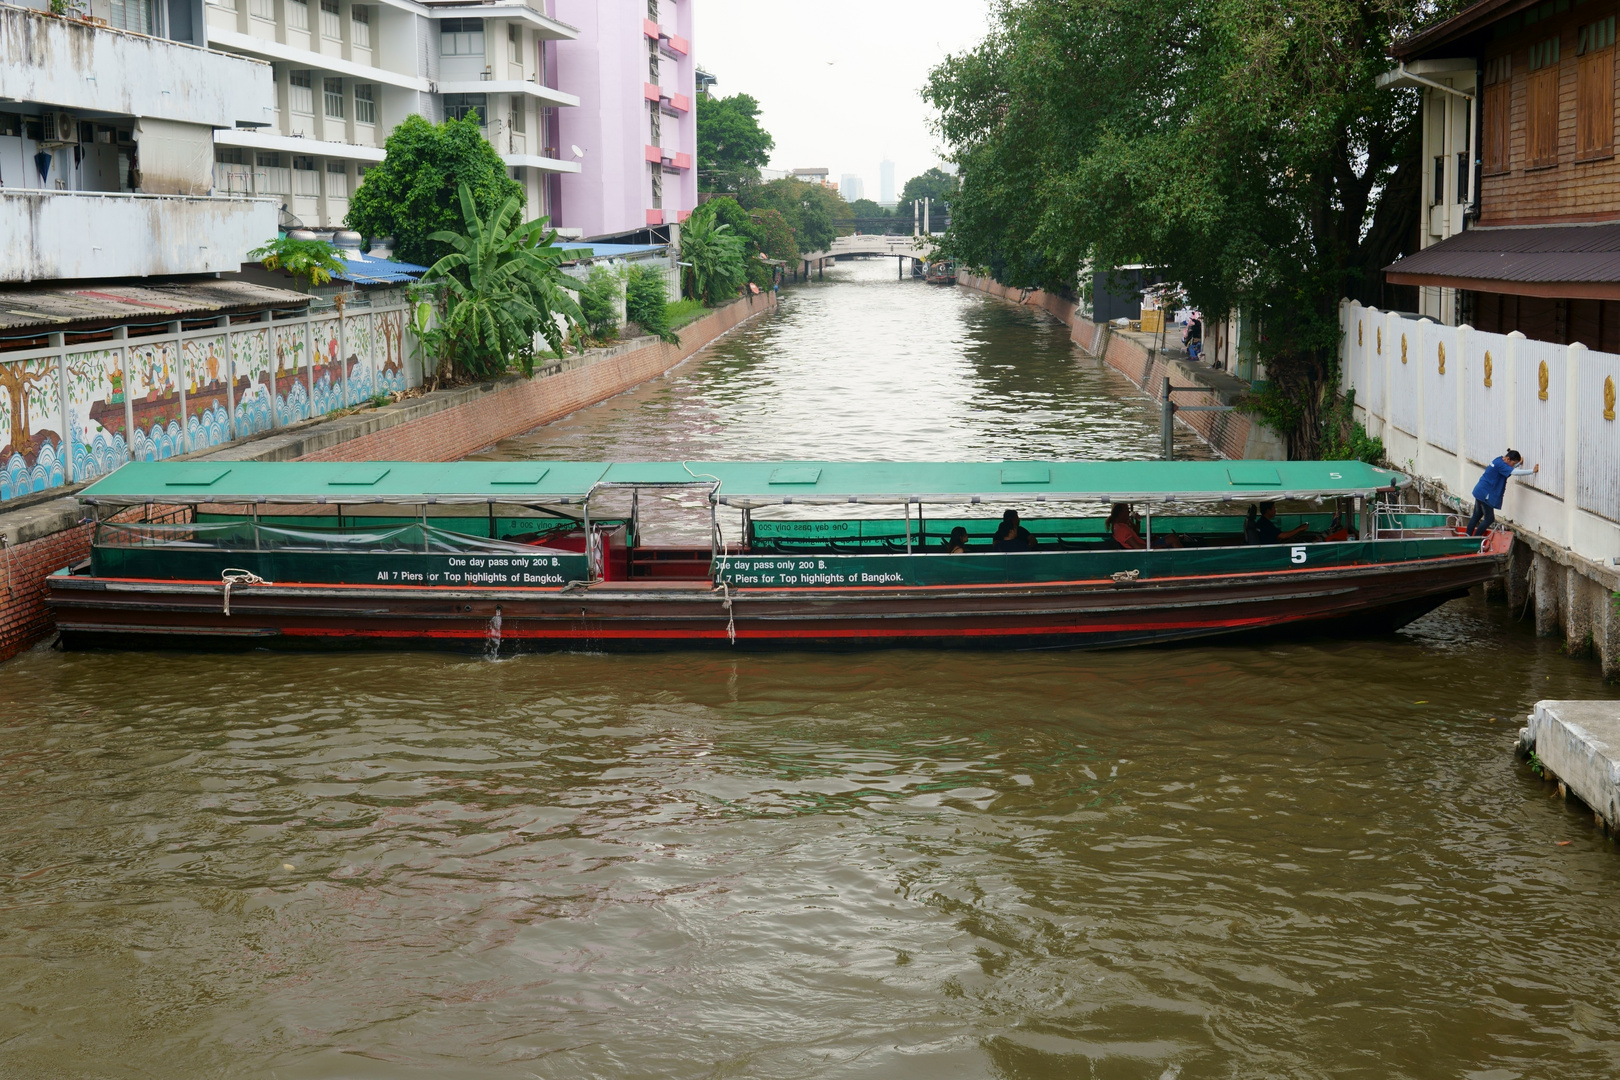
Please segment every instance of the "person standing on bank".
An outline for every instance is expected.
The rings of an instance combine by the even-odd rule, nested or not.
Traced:
[[[1468,536],[1481,535],[1495,524],[1495,511],[1502,507],[1508,477],[1518,475],[1533,475],[1539,472],[1539,463],[1532,468],[1524,468],[1522,456],[1518,451],[1508,448],[1504,455],[1497,458],[1487,467],[1473,490],[1474,505],[1468,528]]]

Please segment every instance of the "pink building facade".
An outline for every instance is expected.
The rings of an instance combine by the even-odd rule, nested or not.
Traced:
[[[557,141],[562,156],[570,157],[578,147],[580,171],[554,177],[553,223],[589,237],[613,236],[684,221],[697,203],[695,89],[695,62],[692,54],[693,0],[551,0],[553,17],[578,29],[578,39],[554,42],[557,87],[580,100],[580,106],[556,111]]]

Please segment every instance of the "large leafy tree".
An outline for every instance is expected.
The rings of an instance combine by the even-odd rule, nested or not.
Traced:
[[[464,220],[457,190],[464,186],[469,190],[480,218],[485,219],[512,197],[522,206],[524,187],[507,175],[506,167],[473,116],[434,125],[419,115],[410,115],[386,139],[384,161],[367,172],[363,183],[351,198],[344,224],[367,237],[393,237],[395,254],[404,261],[430,266],[452,249],[445,242],[433,239],[435,233],[460,229]]]
[[[760,256],[791,262],[798,254],[791,229],[780,212],[772,209],[747,211],[734,198],[723,196],[706,201],[701,208],[704,213],[712,216],[716,223],[728,226],[743,242],[748,279],[763,287],[772,281],[772,268],[760,260]]]
[[[1083,269],[1146,261],[1185,285],[1194,304],[1211,313],[1243,308],[1259,319],[1261,352],[1271,384],[1258,407],[1287,437],[1294,457],[1317,456],[1336,379],[1337,304],[1342,295],[1380,301],[1379,268],[1399,254],[1415,232],[1420,164],[1415,92],[1376,89],[1391,40],[1437,12],[1434,0],[1020,0],[1001,4],[990,34],[973,52],[949,57],[931,73],[925,94],[940,111],[939,131],[953,149],[963,183],[952,201],[951,251],[1009,284],[1074,289]]]
[[[442,307],[442,322],[428,333],[425,345],[446,361],[454,374],[478,380],[503,373],[515,364],[526,375],[533,374],[535,337],[540,335],[557,356],[565,350],[565,325],[585,322],[581,308],[565,289],[579,286],[559,269],[564,253],[553,245],[556,237],[545,217],[521,223],[522,200],[512,195],[487,215],[480,215],[471,189],[463,183],[458,191],[463,228],[437,231],[428,238],[451,249],[423,275],[422,286],[438,292]]]
[[[942,221],[944,210],[954,198],[959,188],[959,179],[936,166],[908,180],[904,185],[895,213],[897,217],[909,223],[913,218],[913,206],[925,198],[930,200],[931,219],[936,214],[940,216],[935,221]]]
[[[768,164],[775,140],[759,123],[760,110],[758,101],[747,93],[719,99],[703,93],[696,102],[697,150],[697,165],[700,184],[704,191],[728,192],[758,181],[760,168]]]
[[[849,205],[836,190],[819,184],[786,178],[743,189],[737,197],[739,203],[748,210],[776,210],[782,215],[794,235],[798,254],[827,249],[835,236],[851,232],[853,227],[847,224],[853,216]]]

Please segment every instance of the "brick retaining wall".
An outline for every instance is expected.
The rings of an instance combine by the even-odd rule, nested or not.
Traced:
[[[1070,338],[1084,350],[1114,368],[1155,401],[1162,401],[1163,378],[1170,375],[1172,386],[1202,386],[1202,392],[1178,393],[1174,397],[1179,405],[1233,404],[1246,389],[1240,381],[1197,366],[1184,359],[1159,352],[1144,340],[1147,336],[1114,331],[1108,325],[1094,323],[1079,313],[1075,302],[1043,291],[1014,288],[974,275],[959,272],[958,283],[999,298],[1044,310],[1071,328]],[[1225,458],[1285,458],[1283,441],[1275,433],[1242,412],[1196,412],[1178,414],[1177,421],[1196,433]]]
[[[612,397],[665,372],[753,316],[776,308],[774,292],[735,301],[681,328],[679,346],[659,342],[564,360],[555,372],[440,393],[441,400],[413,399],[339,420],[318,422],[189,456],[243,460],[453,460]],[[9,511],[0,517],[0,662],[11,657],[51,633],[52,625],[44,601],[46,576],[89,557],[90,527],[79,523],[82,512],[71,498],[58,498]]]

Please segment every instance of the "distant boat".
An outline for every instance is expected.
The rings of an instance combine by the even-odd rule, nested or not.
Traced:
[[[1504,571],[1510,534],[1467,537],[1449,517],[1402,507],[1397,497],[1410,478],[1358,462],[585,462],[333,463],[200,462],[130,463],[79,493],[97,517],[89,561],[48,577],[48,600],[66,647],[487,650],[719,648],[1036,647],[1108,648],[1268,631],[1389,632]],[[708,508],[712,539],[702,546],[652,543],[643,532],[639,506],[656,495],[696,497]],[[1293,505],[1265,527],[1301,535],[1267,545],[1243,508],[1261,500]],[[1102,514],[1115,502],[1143,510],[1141,531],[1111,529]],[[1004,507],[1023,511],[1022,533],[997,543]],[[741,510],[741,531],[723,536],[718,508]],[[603,495],[620,508],[606,516]]]
[[[957,271],[956,264],[951,260],[935,260],[927,263],[925,274],[925,280],[932,284],[955,284],[957,280]]]

